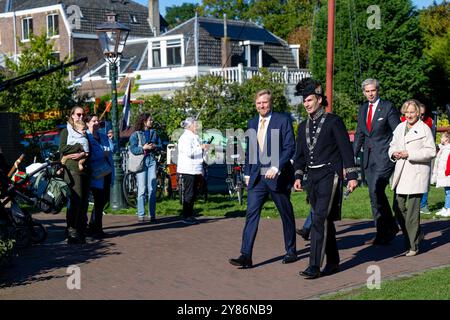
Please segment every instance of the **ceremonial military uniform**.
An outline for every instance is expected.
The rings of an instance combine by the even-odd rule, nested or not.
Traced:
[[[324,254],[327,254],[327,265],[339,265],[339,257],[335,234],[336,233],[333,221],[340,220],[341,216],[342,194],[342,184],[344,179],[357,180],[357,171],[354,161],[354,154],[345,125],[340,117],[332,113],[326,113],[322,106],[316,113],[310,116],[298,126],[297,151],[294,163],[296,179],[302,179],[307,173],[308,194],[311,206],[314,212],[311,233],[310,266],[319,269],[322,264]],[[346,177],[343,176],[343,168],[346,172]]]

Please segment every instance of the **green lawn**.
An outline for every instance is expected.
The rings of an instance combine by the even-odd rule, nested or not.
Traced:
[[[204,216],[224,216],[228,217],[245,216],[246,203],[240,206],[236,199],[231,199],[225,195],[209,195],[207,202],[202,199],[197,200],[194,208],[197,213]],[[352,219],[372,219],[370,205],[367,187],[359,187],[351,194],[347,200],[343,200],[343,218]],[[291,198],[294,208],[296,218],[306,218],[309,211],[309,206],[306,202],[306,192],[297,192],[292,194]],[[162,200],[157,203],[157,215],[177,215],[181,213],[181,206],[177,198],[172,200]],[[429,195],[429,207],[431,211],[436,212],[444,205],[444,193],[443,188],[437,188],[431,187]],[[278,217],[279,215],[272,201],[267,201],[262,211],[262,217]],[[131,208],[112,212],[109,208],[105,212],[117,214],[136,214],[136,209]],[[391,190],[387,188],[388,197],[392,205],[393,194]],[[426,219],[433,218],[435,215],[423,215],[422,217]]]
[[[321,299],[332,300],[450,300],[450,267],[440,268],[441,269],[430,270],[417,275],[393,280],[381,281],[381,289],[373,289],[371,290],[366,287],[331,295],[325,296]]]

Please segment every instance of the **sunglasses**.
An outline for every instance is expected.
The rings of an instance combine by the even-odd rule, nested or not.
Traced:
[[[83,116],[85,114],[81,113],[76,113],[75,115],[79,117]]]

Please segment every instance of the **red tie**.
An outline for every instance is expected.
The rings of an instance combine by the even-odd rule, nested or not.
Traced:
[[[369,109],[366,125],[368,132],[372,131],[371,130],[372,116],[372,109],[373,105],[371,104],[369,104]]]

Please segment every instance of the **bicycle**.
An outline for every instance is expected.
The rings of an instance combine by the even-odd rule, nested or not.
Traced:
[[[236,155],[231,155],[231,159],[233,159],[233,164],[227,164],[227,171],[228,177],[227,175],[226,181],[228,185],[228,191],[231,198],[237,197],[239,204],[242,205],[243,201],[243,195],[245,186],[243,169],[242,165],[238,163],[239,154],[234,154]]]

